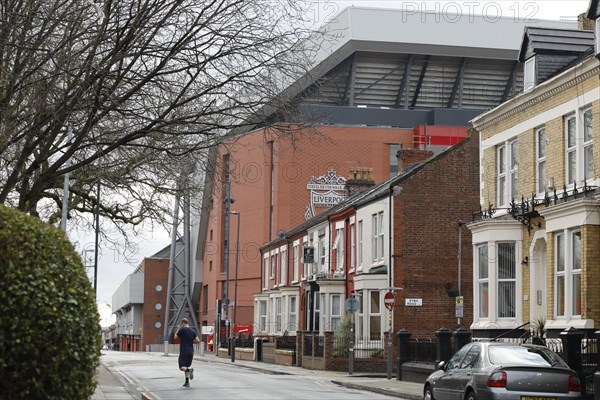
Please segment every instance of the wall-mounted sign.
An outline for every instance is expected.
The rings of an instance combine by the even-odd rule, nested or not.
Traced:
[[[455,302],[455,317],[458,318],[463,318],[464,308],[464,297],[462,296],[457,296]]]
[[[314,247],[310,247],[308,246],[303,248],[303,263],[308,264],[314,263],[314,251],[315,251]]]
[[[316,215],[315,207],[328,208],[332,207],[347,198],[346,187],[346,178],[337,176],[336,170],[330,169],[326,175],[316,177],[314,176],[310,178],[307,185],[307,189],[310,190],[310,204],[306,206],[305,219],[309,219]]]
[[[405,306],[412,307],[418,307],[422,306],[422,299],[420,298],[406,298],[405,301]]]

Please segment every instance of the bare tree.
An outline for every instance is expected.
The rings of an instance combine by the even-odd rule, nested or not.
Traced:
[[[202,165],[206,151],[234,133],[275,122],[269,115],[284,102],[278,96],[291,78],[299,77],[311,64],[301,45],[310,33],[302,23],[302,3],[295,0],[102,0],[0,0],[0,202],[53,222],[57,221],[62,205],[63,176],[69,172],[71,179],[69,206],[71,215],[84,215],[95,210],[95,186],[98,179],[110,194],[101,201],[101,213],[119,226],[138,224],[149,218],[162,219],[170,210],[173,198],[163,196],[176,190],[176,180],[192,165]]]

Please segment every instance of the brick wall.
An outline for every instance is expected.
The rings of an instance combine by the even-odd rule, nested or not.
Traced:
[[[600,243],[600,226],[596,225],[585,225],[581,227],[582,245],[582,263],[584,268],[582,278],[582,318],[588,318],[596,321],[600,321],[600,248],[597,243]]]
[[[142,315],[142,335],[141,348],[145,349],[146,345],[160,343],[159,339],[163,339],[166,302],[167,295],[169,259],[159,259],[145,258],[143,262],[144,282],[144,305]],[[161,310],[156,309],[157,304],[161,304]],[[161,285],[161,290],[157,292],[157,285]],[[157,321],[162,325],[157,328]]]
[[[476,134],[470,140],[429,163],[422,169],[400,183],[401,189],[394,199],[394,285],[404,288],[398,292],[394,311],[394,331],[404,328],[410,331],[417,338],[433,338],[436,330],[442,327],[453,329],[458,325],[455,316],[455,299],[447,295],[446,285],[456,285],[458,281],[458,220],[471,221],[472,212],[479,206],[478,175],[479,168],[478,159],[479,151],[478,138]],[[464,315],[460,322],[462,326],[469,327],[472,321],[472,251],[470,230],[462,226],[461,293],[464,297]],[[422,306],[412,307],[404,305],[406,297],[422,299]]]
[[[481,130],[481,139],[487,139],[517,126],[522,123],[563,104],[590,90],[596,89],[599,85],[598,77],[596,76],[578,83],[577,85],[558,92],[544,101],[515,113],[493,125]],[[565,146],[563,114],[559,117],[550,119],[545,121],[541,120],[537,127],[545,126],[548,143],[546,159],[546,178],[554,178],[554,187],[561,190],[565,183]],[[519,180],[517,198],[523,196],[529,198],[535,190],[536,175],[535,168],[535,141],[534,128],[515,133],[513,137],[517,137],[519,149]],[[483,148],[482,171],[482,191],[484,209],[490,202],[497,206],[497,173],[496,146]],[[594,100],[592,107],[594,117],[593,121],[594,143],[600,143],[600,102]],[[588,104],[582,103],[566,111],[564,115],[577,112]],[[594,157],[596,176],[600,170],[600,157]]]

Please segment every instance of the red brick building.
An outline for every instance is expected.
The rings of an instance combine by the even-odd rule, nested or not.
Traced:
[[[352,296],[358,300],[354,321],[356,351],[365,346],[384,345],[385,332],[405,329],[418,339],[434,338],[436,329],[445,328],[454,330],[459,326],[468,328],[472,321],[472,269],[471,236],[463,225],[471,219],[479,203],[478,171],[479,143],[477,134],[471,137],[437,155],[425,150],[403,149],[398,152],[400,173],[383,183],[370,187],[273,239],[261,248],[264,277],[261,293],[255,294],[255,329],[257,334],[271,336],[318,333],[321,337],[326,332],[337,330],[345,313],[344,305]],[[391,313],[385,309],[384,296],[390,290],[395,292],[395,305]],[[462,315],[456,313],[457,295],[462,299]],[[304,354],[301,362],[323,361],[319,357],[311,358]],[[313,257],[302,257],[307,248],[312,250]]]
[[[213,326],[217,317],[217,301],[224,299],[225,283],[229,277],[230,309],[220,311],[231,320],[235,310],[237,324],[253,324],[254,307],[252,295],[261,291],[264,276],[259,249],[262,245],[310,217],[345,199],[346,193],[342,190],[313,190],[308,188],[319,186],[317,180],[333,178],[343,183],[349,175],[352,167],[371,166],[373,181],[382,182],[397,173],[396,150],[402,148],[411,148],[423,142],[447,148],[447,143],[459,143],[466,135],[466,128],[440,127],[429,127],[425,136],[423,128],[407,129],[356,127],[318,126],[297,135],[292,139],[259,131],[244,135],[234,142],[219,147],[214,155],[215,165],[205,189],[204,205],[197,256],[201,261],[202,290],[199,299],[199,320],[201,326]],[[230,180],[230,195],[235,201],[231,206],[231,211],[239,212],[240,224],[237,287],[237,305],[235,305],[237,214],[230,216],[229,276],[225,270],[223,261],[225,181],[225,162],[229,162]]]

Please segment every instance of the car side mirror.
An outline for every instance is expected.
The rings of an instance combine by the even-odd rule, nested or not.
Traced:
[[[440,361],[437,366],[438,369],[440,370],[444,370],[446,365],[445,361]]]

